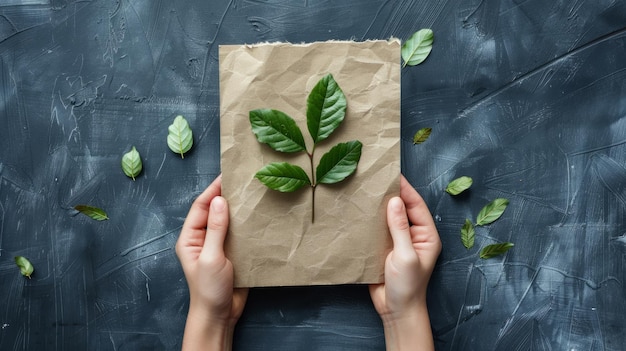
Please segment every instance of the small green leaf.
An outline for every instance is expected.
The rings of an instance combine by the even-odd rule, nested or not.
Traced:
[[[481,210],[477,216],[476,225],[486,225],[491,223],[498,219],[502,215],[509,203],[509,200],[504,198],[497,198],[485,206]]]
[[[311,181],[305,171],[301,167],[284,162],[275,162],[265,166],[256,173],[255,177],[260,180],[263,184],[272,189],[282,192],[293,192],[307,185],[311,185]]]
[[[462,176],[460,177],[455,179],[448,184],[445,190],[448,193],[452,195],[457,195],[466,190],[470,188],[473,182],[472,178],[467,176]]]
[[[354,172],[360,159],[362,148],[362,143],[357,140],[347,142],[338,144],[321,157],[320,161],[316,169],[317,183],[327,184],[331,184],[339,182],[343,180]]]
[[[109,218],[106,213],[102,209],[95,207],[94,207],[87,205],[76,205],[74,208],[81,213],[85,214],[86,215],[95,220],[101,221],[108,220]]]
[[[142,170],[142,161],[139,153],[134,146],[129,152],[124,154],[122,158],[121,165],[123,172],[134,181],[136,176],[139,175]]]
[[[257,109],[249,112],[249,117],[253,132],[259,142],[267,144],[276,151],[290,153],[294,152],[305,151],[306,147],[302,133],[300,129],[292,118],[286,114],[280,111],[271,109]]]
[[[423,143],[424,142],[428,139],[432,131],[432,128],[426,127],[427,128],[422,128],[416,132],[413,138],[413,141],[414,145]]]
[[[170,149],[174,152],[180,154],[184,160],[184,153],[188,152],[193,145],[193,134],[191,129],[186,119],[183,116],[179,115],[174,119],[174,121],[168,128],[169,134],[168,132],[167,142]]]
[[[318,82],[309,95],[307,101],[307,126],[310,134],[315,144],[325,139],[340,125],[344,118],[347,105],[345,96],[341,89],[331,74],[327,74]]]
[[[34,268],[33,266],[29,260],[22,256],[15,256],[14,259],[16,264],[19,268],[22,275],[30,279],[33,272],[34,272]]]
[[[434,37],[432,29],[421,29],[413,34],[402,46],[401,50],[401,54],[404,61],[403,67],[408,66],[414,66],[423,62],[428,56],[431,51]]]
[[[461,239],[464,246],[468,249],[472,248],[474,246],[475,238],[475,231],[474,227],[472,223],[469,219],[466,219],[464,224],[461,229]]]
[[[488,259],[505,253],[511,248],[515,245],[514,244],[509,242],[504,242],[506,243],[502,243],[489,245],[481,249],[480,254],[480,258],[483,259]]]

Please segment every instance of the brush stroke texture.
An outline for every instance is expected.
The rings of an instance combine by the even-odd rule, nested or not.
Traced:
[[[618,1],[407,1],[403,0],[327,1],[241,0],[135,1],[9,0],[0,5],[0,288],[0,350],[63,350],[180,349],[188,300],[186,283],[172,248],[191,202],[219,172],[219,96],[217,46],[221,44],[287,41],[406,38],[420,28],[432,28],[436,35],[432,54],[423,64],[402,71],[402,171],[423,195],[436,218],[444,247],[429,289],[429,307],[438,350],[581,350],[621,350],[626,341],[622,328],[626,309],[626,52],[626,3]],[[384,334],[364,286],[259,289],[252,292],[236,335],[236,350],[298,349],[303,350],[383,350]],[[468,252],[457,237],[465,218],[473,218],[483,205],[498,196],[511,200],[505,215],[491,226],[476,229],[476,246]],[[167,126],[178,113],[187,117],[196,134],[195,147],[184,161],[167,151]],[[129,181],[118,167],[122,153],[133,145],[141,145],[145,173],[135,182]],[[482,246],[499,241],[514,241],[515,247],[504,257],[481,261],[476,254]],[[76,215],[70,208],[79,202],[105,208],[111,219],[103,224]],[[443,191],[447,182],[463,174],[475,179],[470,192],[454,199]],[[26,282],[13,264],[14,255],[26,256],[36,266],[32,280]],[[412,135],[423,126],[434,128],[429,142],[413,146]]]

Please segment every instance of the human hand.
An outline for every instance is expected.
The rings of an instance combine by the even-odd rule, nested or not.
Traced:
[[[233,289],[233,265],[225,256],[223,246],[229,223],[228,203],[221,196],[221,174],[193,203],[182,228],[176,247],[176,253],[180,261],[189,287],[190,297],[189,311],[183,339],[183,349],[231,349],[234,326],[243,312],[249,289]]]
[[[441,241],[428,207],[421,197],[402,175],[401,179],[400,196],[388,200],[387,219],[393,242],[393,250],[388,254],[385,264],[385,280],[383,284],[370,285],[370,293],[373,303],[383,322],[388,350],[433,350],[434,346],[426,303],[426,294],[427,286],[441,248]]]

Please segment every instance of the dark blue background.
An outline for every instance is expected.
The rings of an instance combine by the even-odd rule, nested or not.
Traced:
[[[218,45],[277,41],[364,40],[397,37],[403,40],[420,28],[431,27],[436,35],[433,52],[424,64],[402,70],[402,171],[426,199],[437,222],[444,247],[429,288],[429,305],[437,350],[624,350],[626,305],[626,2],[605,0],[401,1],[151,0],[3,0],[0,11],[0,350],[171,350],[180,348],[189,294],[173,248],[190,203],[220,172]],[[364,286],[253,289],[235,337],[236,350],[381,350],[384,346],[383,330]],[[458,233],[466,217],[472,219],[485,204],[500,196],[511,200],[501,220],[477,230],[476,248],[465,250]],[[166,147],[167,127],[178,113],[187,117],[195,133],[195,148],[183,161]],[[134,183],[121,172],[119,159],[133,144],[143,156],[144,172]],[[504,240],[516,243],[507,255],[488,260],[478,259],[479,247]],[[442,191],[448,182],[462,174],[475,178],[469,193],[454,198]],[[71,210],[79,202],[104,208],[112,219],[97,223]],[[36,268],[31,281],[21,276],[13,262],[14,255],[28,256]],[[433,127],[431,138],[422,145],[412,145],[412,134],[421,127]]]

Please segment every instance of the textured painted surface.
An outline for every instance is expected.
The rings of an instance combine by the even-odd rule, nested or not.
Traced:
[[[407,38],[414,30],[430,26],[436,34],[434,51],[424,65],[403,69],[402,110],[403,172],[425,197],[437,221],[444,248],[430,286],[429,305],[438,350],[622,350],[625,344],[626,274],[626,2],[622,1],[275,1],[147,1],[8,0],[0,4],[0,350],[154,350],[179,348],[187,307],[187,289],[173,247],[191,200],[219,173],[218,72],[217,45],[279,40],[293,42],[335,39]],[[382,328],[364,287],[259,289],[253,291],[236,335],[237,350],[383,349]],[[466,218],[473,218],[484,204],[496,197],[508,197],[511,203],[501,220],[477,230],[476,248],[468,251],[460,244],[459,229]],[[167,127],[178,113],[185,115],[194,129],[197,145],[183,161],[166,148]],[[134,144],[144,159],[144,173],[133,183],[119,169],[120,157]],[[497,241],[512,241],[517,245],[506,256],[485,261],[477,258],[478,247]],[[101,223],[74,214],[70,208],[81,202],[105,208],[111,219]],[[447,182],[463,174],[474,177],[470,193],[454,199],[443,191]],[[28,256],[37,270],[30,281],[22,277],[12,261],[15,255]],[[434,128],[430,139],[424,144],[412,146],[412,133],[425,125]]]

